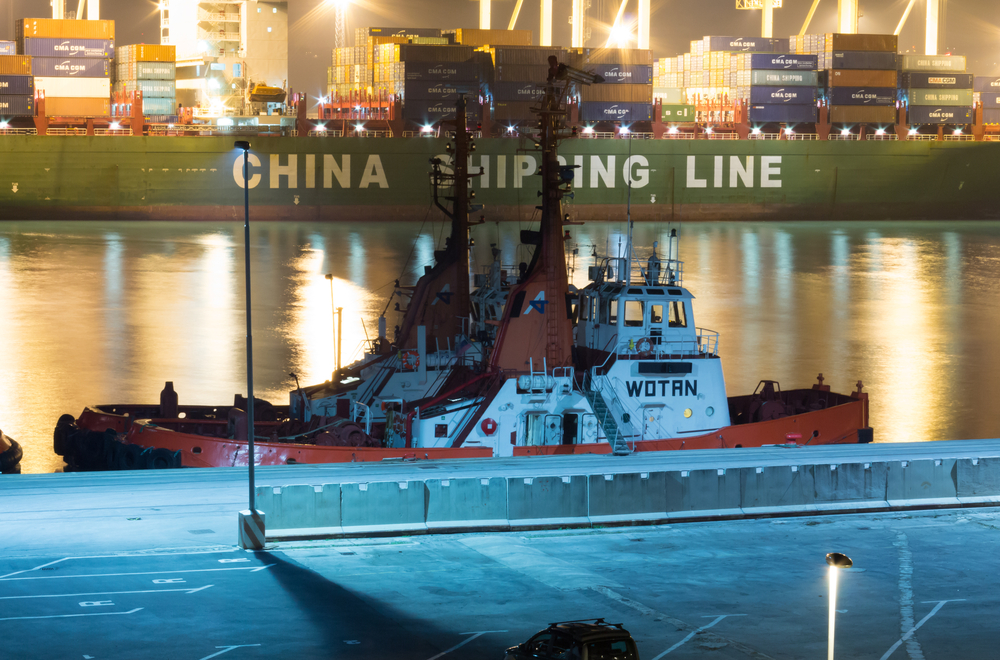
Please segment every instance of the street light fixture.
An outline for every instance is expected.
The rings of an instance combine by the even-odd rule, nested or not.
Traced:
[[[839,569],[843,569],[850,568],[853,564],[852,560],[843,553],[834,552],[826,554],[826,561],[829,566],[828,570],[830,583],[829,614],[828,651],[828,660],[834,660],[834,640],[838,574]]]
[[[265,531],[263,514],[256,510],[255,502],[254,453],[254,401],[252,347],[250,252],[249,209],[249,178],[248,174],[250,141],[240,140],[234,143],[234,147],[243,150],[243,183],[245,202],[245,298],[247,333],[246,337],[247,355],[247,386],[248,390],[247,417],[248,462],[249,472],[249,510],[240,513],[239,526],[239,544],[246,549],[260,549],[264,548]]]

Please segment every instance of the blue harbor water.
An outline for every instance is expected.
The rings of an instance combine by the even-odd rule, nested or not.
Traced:
[[[877,442],[999,437],[1000,433],[1000,346],[997,341],[1000,319],[1000,224],[979,222],[870,223],[812,222],[808,223],[697,223],[678,225],[685,286],[695,294],[696,325],[721,332],[720,347],[729,395],[752,392],[760,379],[778,380],[784,388],[811,386],[820,372],[835,391],[849,392],[860,379],[872,397],[871,420]],[[86,405],[120,402],[156,402],[165,381],[172,381],[183,404],[227,403],[246,389],[243,224],[174,223],[3,222],[0,229],[0,427],[24,446],[23,472],[58,472],[64,464],[52,451],[52,429],[61,413],[79,414]],[[444,240],[448,226],[438,223],[337,224],[251,223],[255,380],[256,396],[286,404],[294,371],[304,384],[326,380],[335,364],[332,307],[343,307],[343,363],[359,356],[364,338],[376,336],[378,316],[385,310],[390,331],[399,320],[393,282],[412,283]],[[593,253],[616,253],[624,241],[624,223],[606,222],[573,227],[567,244],[573,285],[585,287]],[[473,227],[475,267],[486,268],[492,242],[502,250],[506,264],[528,259],[516,242],[522,225],[489,223]],[[635,229],[636,251],[645,256],[657,240],[664,257],[668,224],[640,224]]]

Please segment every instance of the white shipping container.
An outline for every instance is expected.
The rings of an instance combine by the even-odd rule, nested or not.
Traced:
[[[60,77],[35,77],[35,89],[44,91],[46,97],[72,98],[111,98],[111,83],[110,78],[82,78]]]

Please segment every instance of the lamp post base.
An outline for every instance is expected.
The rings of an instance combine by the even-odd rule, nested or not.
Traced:
[[[265,515],[263,511],[258,510],[252,511],[249,510],[239,511],[238,530],[238,544],[241,548],[246,549],[259,550],[264,548],[265,542]]]

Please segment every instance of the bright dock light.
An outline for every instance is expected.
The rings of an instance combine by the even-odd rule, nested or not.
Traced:
[[[834,660],[834,647],[836,607],[838,574],[840,569],[850,568],[853,564],[852,560],[844,554],[836,552],[826,554],[826,561],[829,567],[828,572],[830,585],[829,610],[828,651],[828,660]]]

